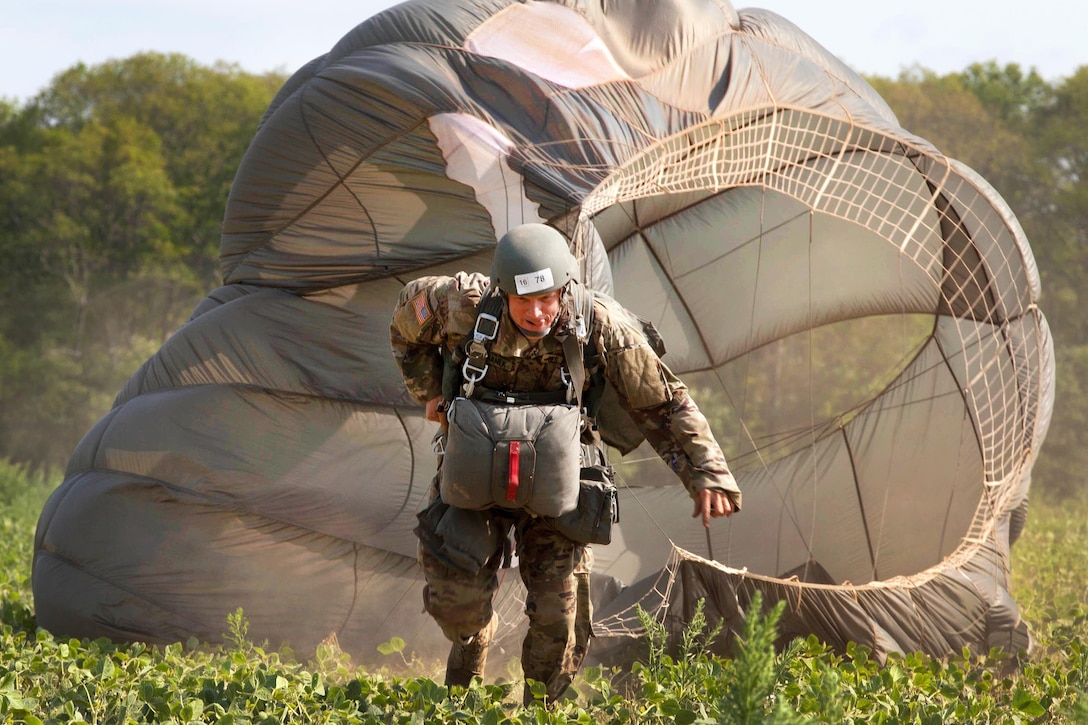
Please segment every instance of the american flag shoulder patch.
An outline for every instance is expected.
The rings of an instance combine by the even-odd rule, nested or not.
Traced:
[[[411,300],[411,304],[414,310],[417,322],[421,327],[431,319],[432,315],[428,305],[426,292],[422,292]]]

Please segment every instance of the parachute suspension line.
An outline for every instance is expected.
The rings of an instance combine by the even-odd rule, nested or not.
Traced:
[[[869,520],[866,514],[864,502],[860,486],[860,481],[853,450],[844,427],[840,425],[840,429],[850,464],[852,476],[855,486],[855,493],[869,554],[872,570],[872,580],[879,580],[877,559],[874,549],[870,528]]]
[[[764,236],[766,228],[766,205],[767,195],[766,176],[769,172],[769,168],[765,166],[760,194],[759,240],[755,276],[752,287],[751,311],[745,348],[752,349],[751,338],[756,325],[755,320],[758,288],[761,277],[764,247]],[[770,473],[770,468],[746,423],[744,412],[748,401],[751,359],[751,354],[745,356],[744,385],[742,392],[744,409],[738,410],[738,417],[745,435],[756,454],[764,471]],[[782,540],[783,515],[787,516],[800,537],[804,539],[801,527],[789,505],[788,492],[781,491],[777,482],[772,479],[771,484],[779,498],[778,541]],[[780,570],[780,546],[776,546],[776,571]],[[769,149],[766,164],[770,163]]]
[[[943,350],[942,352],[942,360],[923,368],[919,368],[915,375],[907,377],[901,375],[893,384],[888,386],[885,392],[897,391],[902,385],[907,385],[924,376],[928,373],[939,367],[947,367],[947,361],[943,357]],[[902,358],[903,362],[899,365],[899,369],[905,372],[910,367],[911,367],[925,349],[926,345],[921,345],[914,353],[910,361],[906,361],[906,355]],[[943,397],[950,393],[942,393],[916,399],[914,402],[929,402],[938,398]],[[929,335],[927,339],[935,339],[935,332]]]
[[[413,440],[408,428],[399,408],[395,407],[393,409],[398,421],[400,424],[409,448],[409,460],[411,461],[409,471],[408,487],[399,509],[389,519],[390,523],[398,519],[405,510],[411,500],[414,483],[415,467],[415,456]]]
[[[631,486],[621,479],[620,483],[647,517],[660,534],[668,540],[671,546],[676,547],[675,543],[662,526],[654,516],[650,508],[645,505],[641,500],[638,494],[637,489]],[[653,458],[640,459],[642,461],[661,460]],[[640,461],[631,461],[632,464]]]
[[[952,503],[955,497],[960,479],[962,456],[957,456],[955,469],[951,485],[948,489],[947,498],[941,530],[938,540],[938,552],[944,551],[946,538],[950,523]],[[986,507],[994,518],[996,518],[996,511],[988,494],[981,498],[980,505]],[[961,425],[958,447],[959,452],[963,450],[964,442],[963,428]],[[963,413],[963,418],[966,423],[970,423],[970,415],[968,410],[965,406]]]
[[[678,546],[654,516],[651,509],[641,500],[637,488],[631,486],[620,478],[617,487],[623,487],[631,496],[632,500],[636,503],[659,533],[667,540],[674,549],[678,549]],[[622,465],[642,463],[662,460],[656,456],[649,456],[642,458],[621,461]],[[710,538],[710,530],[706,530],[709,559],[715,561]]]
[[[659,268],[665,269],[652,246],[648,243],[638,217],[638,205],[633,203],[628,217],[633,228],[631,235],[623,244],[631,243],[636,240],[644,247],[648,255]],[[676,544],[656,519],[650,509],[641,499],[636,488],[629,485],[621,478],[618,485],[623,487],[657,530],[670,544],[675,550]],[[660,460],[657,456],[638,459],[624,460],[622,464],[632,464]],[[674,284],[672,289],[680,303],[690,317],[692,312],[684,304],[682,296]],[[709,350],[705,339],[699,338],[705,350]]]
[[[637,239],[653,262],[659,269],[664,270],[671,268],[671,259],[668,267],[663,263],[657,252],[647,239],[642,226],[638,217],[638,204],[632,204],[630,216],[634,230],[630,239]],[[623,486],[642,510],[660,534],[664,536],[675,549],[677,544],[668,535],[664,528],[654,517],[650,509],[641,500],[636,489],[628,485],[624,481]],[[690,319],[694,321],[695,317],[676,284],[670,279],[671,287],[676,299]],[[706,338],[699,326],[695,324],[695,330],[702,348],[708,359],[711,359],[710,347]],[[709,529],[706,530],[709,559],[714,560]],[[652,456],[643,459],[624,461],[628,463],[635,463],[656,460]],[[664,250],[666,254],[670,251],[666,243]]]
[[[679,548],[676,543],[657,520],[652,511],[641,499],[637,488],[630,486],[621,478],[616,486],[626,490],[654,527],[669,543],[674,550]],[[661,460],[658,456],[621,461],[624,465]],[[710,536],[710,529],[706,528],[708,559],[715,561]]]
[[[896,270],[900,289],[905,289],[904,268],[904,259],[914,259],[905,252],[906,242],[916,232],[920,218],[920,214],[916,219],[914,224],[904,240],[899,246],[899,253],[897,257],[897,266]],[[873,545],[870,536],[869,523],[862,508],[862,514],[873,563],[874,579],[879,563],[879,554],[873,553]],[[890,504],[890,487],[885,485],[880,508],[881,521],[888,521],[888,508]],[[892,448],[888,457],[886,480],[890,480],[891,470],[891,463],[894,458],[894,450],[900,436],[893,436]],[[902,338],[906,339],[906,321],[905,316],[900,316],[900,329]],[[876,545],[876,551],[882,550],[883,526],[879,534],[880,538]],[[926,346],[923,345],[916,354],[920,355]],[[855,471],[855,481],[857,485],[857,477]],[[937,330],[934,326],[932,335]],[[851,461],[853,465],[853,458],[851,452]],[[860,490],[859,492],[859,504],[860,502]]]
[[[814,228],[815,210],[809,208],[807,258],[808,267],[807,304],[806,316],[807,320],[808,355],[807,376],[810,419],[808,433],[809,442],[808,449],[808,456],[811,467],[812,500],[809,524],[809,536],[802,536],[808,556],[805,565],[806,576],[809,564],[813,559],[813,541],[817,527],[817,510],[819,506],[818,493],[818,481],[819,473],[817,464],[816,445],[815,381],[813,371],[815,358],[814,353],[815,340],[813,318],[813,288]]]
[[[333,632],[333,634],[344,631],[349,622],[358,602],[359,594],[361,589],[359,575],[359,567],[360,543],[353,543],[352,548],[352,552],[353,564],[352,568],[353,580],[353,588],[351,602],[346,609],[344,616],[339,625]]]
[[[760,191],[759,230],[756,259],[755,278],[752,285],[752,297],[750,307],[749,322],[746,334],[745,349],[749,351],[752,347],[752,338],[755,325],[757,289],[761,274],[765,226],[766,198],[767,187],[762,185]],[[742,372],[743,383],[739,403],[731,399],[743,436],[755,452],[759,453],[759,448],[745,422],[745,418],[748,400],[751,359],[751,355],[747,353],[744,357],[744,366]],[[719,376],[719,382],[730,398],[727,387]],[[737,440],[737,451],[741,449],[741,440]],[[766,463],[761,460],[761,464],[766,468]]]
[[[408,586],[404,587],[394,606],[390,607],[386,615],[374,629],[381,631],[388,631],[386,627],[391,619],[394,615],[403,611],[401,607],[406,606],[406,599],[410,592],[415,591],[415,585],[423,585],[423,581],[415,582]],[[414,632],[409,633],[405,632],[405,639],[419,641],[422,639],[422,633],[430,621],[426,618],[419,618]],[[421,597],[416,601],[423,601]]]
[[[957,380],[955,372],[951,365],[950,359],[939,338],[934,337],[935,343],[940,353],[940,355],[953,380]],[[974,432],[976,437],[976,444],[981,452],[986,450],[977,421],[973,418],[971,428]],[[960,386],[956,388],[961,397],[965,410],[969,412],[972,408],[968,396],[968,391],[966,387]]]
[[[351,605],[348,609],[340,628],[342,631],[351,619],[360,591],[369,589],[365,582],[359,580],[359,568],[357,562],[354,568],[355,588]],[[414,587],[406,586],[398,598],[395,606],[391,607],[376,629],[383,630],[391,618],[396,614],[402,611],[401,606],[408,594]],[[358,562],[360,550],[364,545],[356,543],[353,546],[354,556]],[[371,571],[371,576],[367,578],[367,582],[382,572],[376,568]],[[425,622],[421,622],[415,634],[417,635]]]
[[[649,257],[659,270],[665,272],[673,268],[671,256],[667,259],[668,264],[666,265],[645,235],[645,231],[638,216],[638,208],[637,204],[632,204],[632,212],[631,217],[634,228],[632,238],[636,237]],[[669,287],[687,317],[694,322],[696,318],[678,287],[670,272],[666,275],[669,280]],[[694,328],[700,345],[708,360],[712,360],[711,348],[706,337],[700,325],[695,324]],[[671,250],[667,242],[663,246],[663,250],[666,255],[671,255]],[[656,323],[664,322],[660,319]]]
[[[786,496],[773,479],[769,466],[747,423],[744,412],[747,401],[749,380],[748,369],[751,363],[751,355],[746,355],[744,360],[743,385],[739,404],[730,391],[729,387],[721,377],[721,371],[715,366],[713,370],[721,388],[736,414],[741,433],[741,440],[737,443],[745,442],[750,445],[761,466],[771,477],[770,483],[778,498],[779,504],[779,535],[781,539],[781,528],[783,524],[783,516],[787,518],[800,538],[804,541],[803,531],[794,511],[789,507]],[[762,269],[767,187],[763,185],[761,189],[759,228],[756,262],[755,279],[753,285],[746,348],[751,348],[752,332],[755,328],[756,300],[761,269]]]

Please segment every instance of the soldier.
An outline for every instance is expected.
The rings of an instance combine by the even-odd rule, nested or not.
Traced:
[[[711,519],[730,515],[740,508],[741,494],[705,419],[683,385],[659,359],[637,319],[609,297],[593,293],[591,314],[583,315],[578,308],[585,292],[578,282],[578,266],[565,238],[554,228],[541,224],[525,224],[509,230],[496,245],[490,276],[462,273],[449,277],[424,277],[407,284],[391,318],[392,351],[411,395],[426,407],[426,418],[441,423],[439,441],[448,433],[446,409],[464,380],[456,379],[479,324],[479,312],[496,293],[501,305],[487,350],[474,350],[478,365],[469,369],[483,376],[459,392],[514,403],[570,398],[572,363],[564,339],[577,334],[585,341],[587,377],[575,399],[604,376],[647,439],[680,479],[694,500],[694,514],[708,527]],[[466,685],[482,674],[494,628],[492,602],[511,527],[514,531],[520,574],[527,590],[525,610],[530,622],[522,651],[526,704],[532,701],[528,679],[544,683],[550,700],[559,697],[571,683],[587,652],[591,626],[589,587],[592,553],[587,543],[573,540],[554,517],[537,515],[532,510],[494,507],[472,512],[446,505],[441,499],[442,461],[427,510],[420,514],[420,563],[425,576],[424,605],[452,643],[446,671],[446,685]],[[582,441],[604,450],[587,425]],[[588,329],[577,329],[589,317]]]

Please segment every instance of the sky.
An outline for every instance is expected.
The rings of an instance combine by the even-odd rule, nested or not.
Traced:
[[[359,22],[397,3],[391,0],[64,0],[4,0],[0,18],[0,97],[23,102],[48,86],[54,76],[80,62],[92,65],[146,51],[179,52],[205,65],[220,60],[237,64],[249,72],[281,71],[288,74],[329,49]],[[1082,65],[1088,65],[1088,43],[1084,41],[1088,20],[1088,4],[1080,0],[1036,0],[1032,2],[945,0],[917,0],[907,3],[868,0],[734,0],[735,7],[761,7],[783,15],[859,73],[892,77],[916,65],[943,74],[965,70],[973,62],[1017,63],[1025,69],[1034,68],[1049,82],[1070,76]]]

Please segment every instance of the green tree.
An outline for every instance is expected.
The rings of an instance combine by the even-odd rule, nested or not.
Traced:
[[[984,63],[974,63],[963,72],[956,75],[966,89],[973,93],[985,107],[1013,129],[1019,132],[1028,132],[1037,120],[1038,114],[1051,105],[1055,89],[1033,69],[1025,72],[1018,64],[1012,63],[1002,66],[993,61]]]
[[[1081,487],[1080,473],[1088,462],[1088,333],[1083,307],[1088,298],[1088,166],[1088,143],[1083,130],[1088,122],[1088,69],[1086,65],[1055,88],[1053,102],[1039,110],[1035,124],[1039,154],[1057,180],[1047,213],[1034,220],[1028,232],[1033,244],[1043,284],[1043,307],[1053,331],[1056,361],[1056,399],[1052,422],[1035,471],[1035,478],[1041,488],[1063,495],[1071,494]]]
[[[50,190],[39,207],[39,216],[23,225],[26,245],[38,251],[41,271],[61,281],[69,293],[74,324],[70,343],[77,352],[84,347],[88,309],[94,293],[126,279],[158,260],[170,247],[170,227],[179,216],[175,188],[166,175],[157,137],[131,119],[121,119],[109,125],[90,122],[75,132],[57,128],[47,149],[30,160],[35,188]]]
[[[1088,344],[1075,345],[1063,344],[1056,348],[1056,398],[1053,415],[1046,439],[1033,470],[1033,489],[1062,498],[1071,497],[1084,489],[1081,471],[1088,470]]]
[[[206,68],[179,54],[144,53],[92,67],[80,64],[59,75],[36,102],[45,124],[77,130],[92,122],[110,125],[123,119],[138,124],[159,140],[164,172],[175,187],[183,215],[172,222],[172,250],[163,249],[198,274],[203,285],[217,282],[219,233],[227,196],[238,164],[270,100],[284,82],[282,74],[254,76],[243,72],[236,65],[220,63]]]
[[[80,436],[105,412],[126,378],[184,321],[199,298],[219,282],[217,259],[220,227],[230,183],[246,147],[283,78],[276,75],[250,76],[229,65],[201,66],[182,56],[147,53],[93,67],[78,65],[58,76],[50,87],[22,107],[0,102],[0,456],[35,463],[62,464]]]
[[[1040,112],[1037,125],[1039,153],[1056,177],[1056,186],[1047,215],[1039,221],[1038,243],[1034,244],[1047,290],[1047,303],[1054,306],[1055,318],[1052,322],[1056,336],[1073,345],[1088,344],[1088,323],[1081,312],[1088,284],[1088,268],[1085,264],[1085,256],[1088,249],[1088,143],[1083,130],[1088,122],[1088,67],[1084,67],[1058,87],[1052,104]]]

